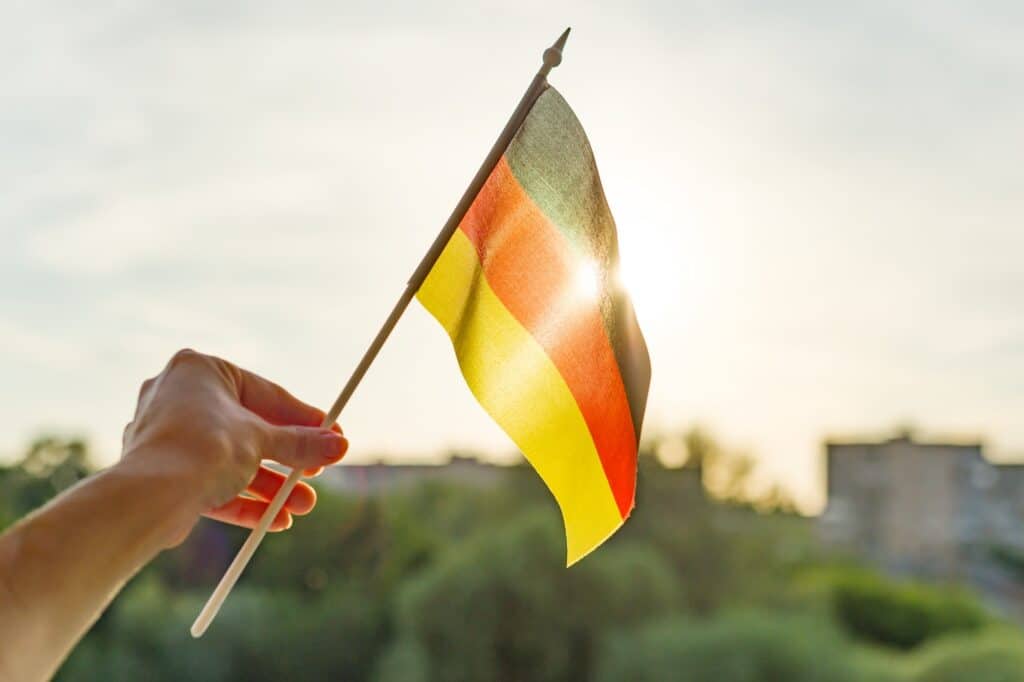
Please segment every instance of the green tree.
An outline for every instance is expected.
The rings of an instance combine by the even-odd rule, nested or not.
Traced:
[[[1024,641],[1019,632],[990,632],[979,636],[958,636],[945,638],[923,648],[915,658],[912,682],[1024,682]]]
[[[706,621],[676,617],[654,622],[610,637],[599,660],[595,679],[599,682],[661,682],[665,680],[684,679],[689,682],[858,682],[858,675],[846,644],[828,623],[779,613],[747,612],[718,616]]]
[[[831,599],[836,618],[850,633],[864,640],[901,649],[910,649],[934,638],[951,633],[975,631],[990,621],[986,612],[973,598],[961,590],[927,585],[919,583],[892,581],[867,571],[847,570],[836,572],[831,578]]]
[[[377,664],[373,678],[373,682],[428,682],[430,678],[430,664],[428,654],[422,645],[416,640],[410,637],[403,637],[393,642],[386,651]]]
[[[588,680],[599,634],[612,625],[627,625],[654,614],[670,612],[679,603],[677,585],[667,565],[650,549],[627,547],[606,548],[569,569],[565,568],[564,540],[560,523],[545,511],[522,515],[499,530],[491,530],[454,551],[403,588],[400,600],[399,626],[401,634],[420,643],[429,660],[432,679],[456,682],[460,680]]]
[[[9,517],[18,518],[41,506],[57,494],[73,485],[93,471],[87,441],[78,437],[42,436],[32,442],[24,455],[0,480],[0,493],[7,504]]]

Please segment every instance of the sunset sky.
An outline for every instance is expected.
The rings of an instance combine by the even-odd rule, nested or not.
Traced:
[[[328,407],[453,206],[540,63],[541,52],[568,24],[574,28],[562,64],[549,78],[573,106],[591,139],[620,235],[624,273],[651,350],[653,370],[646,434],[702,423],[728,443],[756,454],[764,475],[787,486],[810,512],[822,505],[820,442],[825,436],[883,435],[896,424],[913,423],[932,436],[984,437],[993,458],[1024,458],[1024,43],[1024,5],[1013,2],[761,2],[499,3],[440,3],[109,3],[102,10],[80,3],[14,3],[0,24],[0,451],[14,458],[37,433],[53,430],[89,435],[102,462],[114,459],[141,381],[158,372],[174,349],[187,346],[223,356],[275,380],[309,402]],[[460,376],[446,335],[420,307],[412,307],[342,417],[356,462],[388,453],[403,460],[434,457],[448,448],[474,449],[508,460],[513,446],[475,403]]]

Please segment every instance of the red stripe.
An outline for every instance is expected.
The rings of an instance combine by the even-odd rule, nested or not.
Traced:
[[[525,192],[502,157],[459,226],[477,249],[486,278],[500,300],[546,351],[567,384],[578,405],[590,431],[621,515],[625,518],[633,507],[635,489],[637,448],[635,432],[623,382],[598,304],[603,291],[587,292],[578,275],[589,267],[571,246],[562,232],[548,219]]]

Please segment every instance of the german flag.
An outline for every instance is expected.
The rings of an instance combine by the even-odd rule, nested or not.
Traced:
[[[561,509],[567,536],[567,562],[571,565],[593,550],[622,525],[634,506],[638,445],[650,378],[649,355],[630,302],[618,281],[618,246],[614,222],[605,199],[590,145],[577,118],[560,94],[549,86],[539,97],[416,295],[449,334],[465,379],[480,404],[510,436],[550,489]]]

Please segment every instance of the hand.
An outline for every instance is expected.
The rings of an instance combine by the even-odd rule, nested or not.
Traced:
[[[168,484],[179,486],[194,513],[185,517],[191,523],[173,533],[167,544],[180,544],[200,515],[245,527],[255,526],[286,477],[260,464],[263,459],[271,459],[313,475],[344,457],[348,444],[336,423],[331,429],[319,428],[324,416],[320,410],[300,402],[279,386],[223,360],[187,349],[175,353],[163,372],[142,384],[134,418],[124,431],[122,465],[165,478]],[[314,488],[300,481],[271,525],[271,532],[290,528],[293,516],[308,513],[316,503]]]

